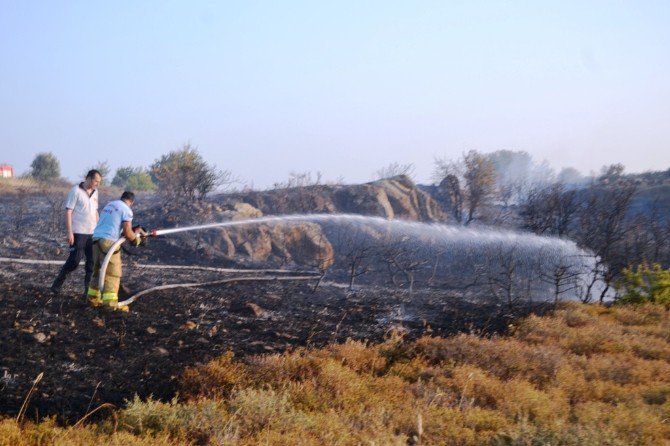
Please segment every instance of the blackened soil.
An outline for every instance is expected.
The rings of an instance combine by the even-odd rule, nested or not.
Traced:
[[[301,346],[320,346],[350,338],[380,341],[392,330],[404,330],[409,338],[425,335],[443,336],[459,332],[502,332],[515,315],[505,314],[499,307],[472,304],[445,292],[432,290],[416,291],[410,296],[407,292],[369,287],[351,294],[344,287],[326,283],[314,291],[314,282],[244,282],[219,286],[158,291],[141,297],[126,314],[109,313],[88,307],[81,293],[82,271],[76,271],[69,279],[62,295],[53,296],[47,288],[58,270],[56,266],[5,264],[0,269],[0,415],[16,415],[35,378],[44,373],[30,401],[26,416],[33,418],[55,415],[62,421],[73,421],[105,401],[118,405],[137,394],[141,397],[153,396],[164,400],[172,398],[178,390],[180,376],[185,368],[204,363],[229,350],[237,356],[278,353]],[[134,269],[126,267],[127,287],[136,291],[167,283],[201,282],[223,278],[203,272]]]

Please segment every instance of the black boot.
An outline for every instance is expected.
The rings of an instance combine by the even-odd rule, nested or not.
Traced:
[[[59,294],[66,278],[68,273],[63,270],[60,271],[60,272],[53,282],[50,288],[53,293],[55,294]]]

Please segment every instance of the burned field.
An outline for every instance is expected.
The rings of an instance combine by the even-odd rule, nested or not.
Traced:
[[[214,230],[193,236],[155,238],[148,247],[125,255],[123,283],[133,293],[164,285],[219,281],[261,274],[238,271],[268,267],[293,270],[281,277],[316,272],[334,252],[335,262],[323,280],[267,280],[272,273],[262,273],[259,281],[238,281],[199,287],[156,290],[140,297],[126,314],[109,313],[88,307],[82,295],[83,272],[81,267],[70,276],[61,295],[54,296],[48,288],[58,271],[59,264],[0,262],[0,414],[16,416],[37,375],[44,374],[31,397],[26,415],[34,419],[52,415],[63,421],[75,421],[104,402],[119,406],[135,395],[169,400],[177,395],[183,371],[230,351],[243,360],[250,355],[269,354],[352,339],[376,342],[395,332],[412,339],[423,335],[444,336],[460,332],[502,333],[514,318],[546,309],[544,304],[515,305],[513,309],[502,300],[482,300],[473,289],[446,288],[444,280],[429,284],[437,271],[430,263],[420,262],[416,274],[423,284],[412,289],[401,280],[406,274],[388,274],[389,265],[397,265],[397,251],[371,249],[367,244],[352,250],[352,238],[361,232],[350,226],[327,238],[313,223],[227,232]],[[5,235],[0,242],[0,257],[65,261],[58,200],[38,195],[0,198],[0,227]],[[211,203],[198,208],[167,212],[156,201],[146,200],[137,210],[149,227],[172,227],[179,222],[216,221],[257,216],[257,210],[240,203],[228,207]],[[199,269],[194,265],[237,268],[236,273]],[[418,254],[401,244],[405,258]],[[349,290],[353,270],[356,276],[356,286]],[[186,269],[166,268],[165,263],[180,265]],[[388,255],[388,262],[370,260]],[[452,271],[453,276],[462,277],[463,271]]]
[[[252,354],[269,354],[307,346],[320,346],[348,339],[379,341],[393,331],[402,331],[409,338],[425,335],[443,335],[465,331],[495,332],[504,330],[509,320],[498,307],[471,304],[436,291],[416,292],[411,296],[403,292],[378,288],[364,288],[354,293],[326,281],[314,290],[315,281],[285,282],[244,282],[185,289],[161,290],[145,295],[132,305],[130,314],[115,314],[88,307],[79,293],[80,271],[72,278],[62,296],[52,296],[47,285],[57,270],[56,266],[39,266],[4,263],[0,280],[0,348],[0,409],[4,415],[16,415],[37,374],[45,373],[32,398],[27,415],[36,418],[54,414],[64,420],[74,420],[101,403],[121,404],[135,395],[169,399],[177,394],[181,375],[185,369],[210,360],[227,351],[233,351],[239,359]],[[132,290],[165,272],[138,268],[129,272],[127,284]],[[170,283],[213,280],[212,272],[170,272]]]

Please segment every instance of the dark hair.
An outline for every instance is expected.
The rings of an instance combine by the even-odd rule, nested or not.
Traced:
[[[121,197],[121,200],[125,200],[129,201],[134,202],[135,198],[135,194],[133,192],[129,191],[124,191]]]
[[[94,169],[90,169],[92,170],[89,170],[85,177],[86,179],[93,178],[94,178],[96,174],[100,176],[102,179],[102,175],[99,170]]]

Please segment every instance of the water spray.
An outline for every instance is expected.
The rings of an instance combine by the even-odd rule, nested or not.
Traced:
[[[166,229],[155,229],[147,231],[145,238],[191,231],[223,227],[240,226],[253,224],[276,223],[276,222],[289,221],[323,220],[329,217],[334,217],[331,215],[296,215],[286,216],[266,217],[231,221],[216,223]],[[127,239],[122,236],[111,247],[106,254],[99,271],[98,289],[103,290],[107,267],[112,256]]]
[[[391,220],[383,218],[356,214],[301,214],[297,215],[271,216],[164,229],[155,229],[148,231],[147,238],[198,230],[268,224],[267,225],[295,222],[350,224],[385,231],[400,233],[404,236],[412,236],[425,243],[443,243],[456,254],[468,248],[477,249],[495,246],[520,247],[519,255],[529,258],[535,253],[557,259],[573,258],[582,265],[587,266],[585,262],[595,262],[593,254],[580,249],[573,241],[554,237],[539,236],[534,234],[489,228],[475,228],[452,225],[401,220]],[[127,240],[121,236],[107,253],[101,265],[99,277],[99,289],[104,289],[104,278],[111,255]],[[344,226],[345,231],[350,230]]]

